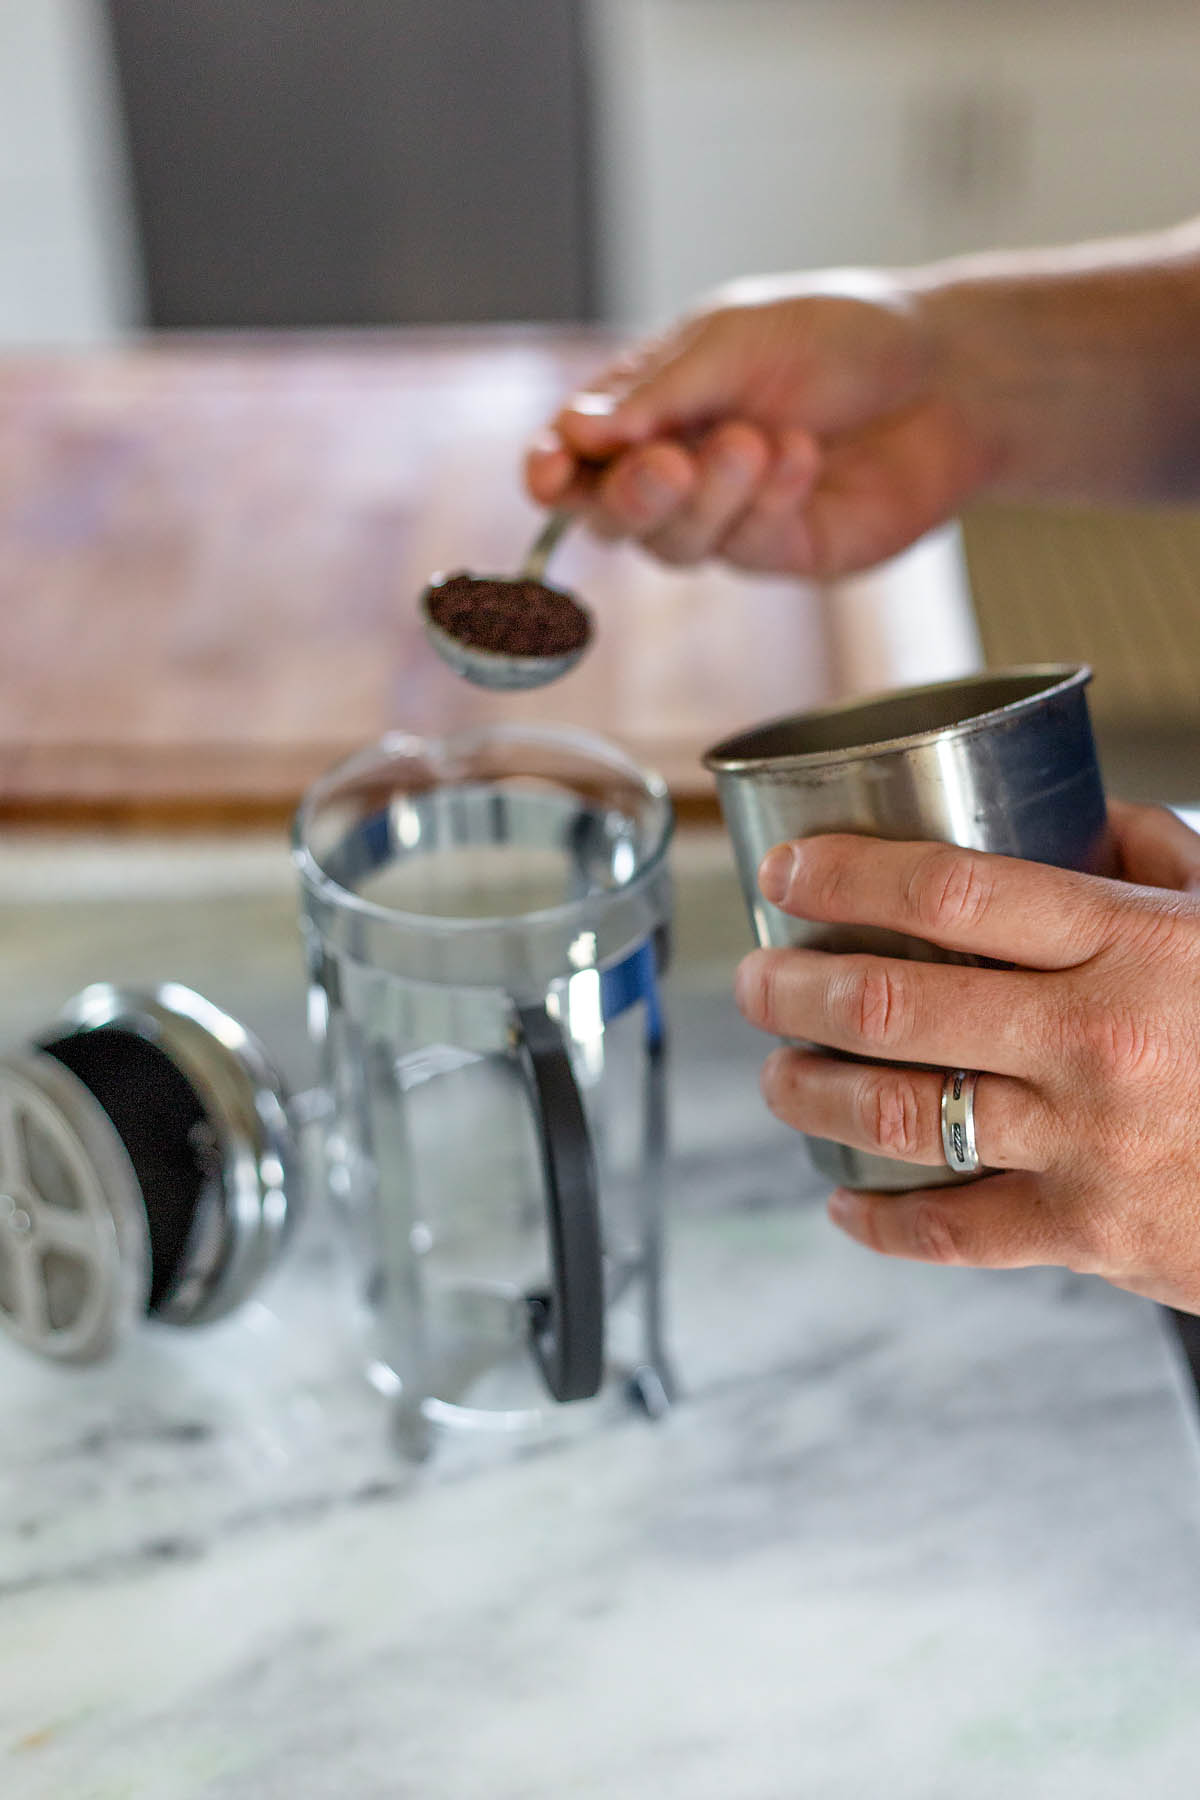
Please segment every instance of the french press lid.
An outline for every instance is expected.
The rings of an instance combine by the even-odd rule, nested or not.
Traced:
[[[140,1312],[182,1327],[216,1320],[245,1300],[277,1260],[294,1219],[299,1183],[285,1085],[258,1040],[234,1018],[186,987],[171,982],[146,992],[98,983],[73,998],[30,1055],[0,1061],[0,1325],[28,1347],[59,1360],[89,1361],[106,1353]]]

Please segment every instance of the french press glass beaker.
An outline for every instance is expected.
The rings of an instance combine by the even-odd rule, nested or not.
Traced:
[[[397,735],[335,768],[305,796],[293,834],[311,981],[311,1019],[331,1107],[325,1130],[327,1187],[348,1218],[357,1248],[374,1381],[393,1396],[401,1445],[423,1455],[434,1424],[515,1427],[545,1423],[558,1402],[585,1402],[618,1383],[654,1412],[665,1405],[672,1386],[662,1336],[662,1183],[665,1146],[665,1028],[660,988],[668,936],[671,808],[664,784],[603,740],[575,731],[499,726],[440,741]]]

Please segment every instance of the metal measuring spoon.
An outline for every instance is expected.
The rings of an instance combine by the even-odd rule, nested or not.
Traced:
[[[542,582],[546,564],[571,522],[572,514],[559,511],[552,513],[534,541],[515,576],[476,576],[465,572],[434,577],[421,595],[420,612],[424,631],[433,648],[453,670],[476,685],[494,690],[532,689],[558,679],[573,668],[591,642],[591,616],[571,595]],[[464,608],[474,600],[484,607],[490,597],[500,606],[509,596],[514,604],[513,623],[540,602],[546,614],[578,640],[565,650],[546,653],[516,653],[475,643],[433,615],[440,598],[443,608],[461,592]],[[522,595],[521,588],[532,583],[541,595]]]

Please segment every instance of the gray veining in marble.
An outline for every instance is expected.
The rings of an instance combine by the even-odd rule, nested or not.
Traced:
[[[18,1800],[608,1800],[1121,1800],[1192,1795],[1200,1766],[1200,1492],[1190,1407],[1154,1310],[1098,1284],[1046,1270],[997,1275],[882,1263],[832,1232],[799,1148],[756,1099],[761,1041],[737,1020],[726,991],[742,928],[731,880],[718,893],[684,891],[683,954],[671,997],[676,1046],[670,1326],[687,1399],[657,1426],[606,1402],[561,1439],[529,1446],[452,1444],[424,1469],[400,1464],[387,1446],[379,1402],[361,1379],[340,1244],[323,1215],[310,1216],[284,1269],[239,1316],[191,1335],[147,1326],[112,1365],[74,1372],[49,1368],[0,1341],[0,1795]],[[300,1082],[308,1071],[290,900],[282,881],[242,894],[227,881],[208,898],[0,904],[0,993],[11,1044],[87,978],[182,978],[244,1014]]]

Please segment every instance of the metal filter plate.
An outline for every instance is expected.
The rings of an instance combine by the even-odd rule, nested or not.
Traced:
[[[40,1046],[77,1075],[99,1099],[125,1146],[139,1185],[149,1228],[152,1276],[147,1309],[153,1316],[177,1326],[204,1324],[226,1315],[251,1294],[281,1255],[296,1214],[299,1189],[298,1160],[283,1081],[255,1036],[223,1010],[180,984],[168,983],[147,991],[97,983],[69,1002],[57,1026],[42,1037]]]
[[[46,1054],[32,1053],[0,1058],[0,1327],[26,1347],[50,1359],[83,1363],[106,1356],[145,1308],[150,1281],[150,1254],[146,1215],[139,1186],[124,1145],[107,1114],[82,1082]]]

